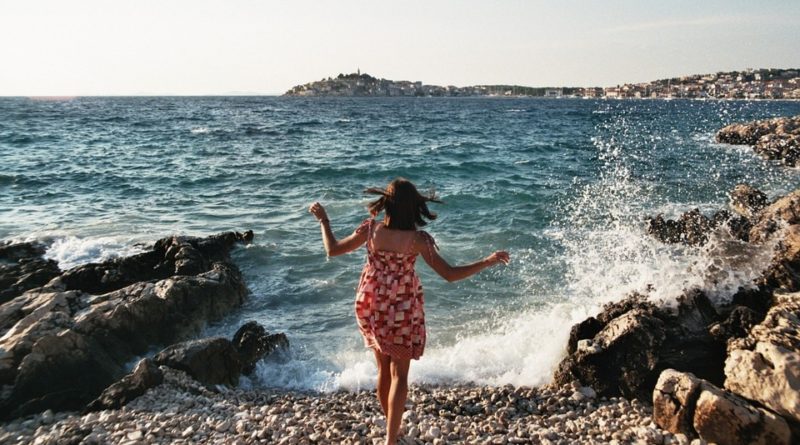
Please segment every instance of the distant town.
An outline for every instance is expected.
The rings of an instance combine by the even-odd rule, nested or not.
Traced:
[[[559,98],[564,97],[622,99],[626,98],[655,99],[687,98],[694,99],[800,99],[800,69],[749,69],[744,71],[720,72],[709,74],[699,74],[655,81],[606,87],[533,87],[513,85],[480,85],[463,87],[430,85],[417,81],[396,81],[377,78],[365,73],[340,74],[336,77],[296,86],[286,92],[286,96],[380,96],[384,97],[421,96],[467,97],[474,96],[529,97]]]

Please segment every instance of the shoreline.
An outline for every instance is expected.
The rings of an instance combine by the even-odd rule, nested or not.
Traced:
[[[163,367],[165,382],[119,409],[106,410],[81,415],[76,412],[40,413],[0,425],[0,442],[13,444],[102,443],[221,443],[239,444],[262,443],[293,444],[339,443],[346,444],[382,444],[386,426],[373,390],[322,393],[275,389],[246,390],[241,388],[210,390],[181,371]],[[451,443],[510,444],[631,443],[664,444],[689,444],[684,435],[674,435],[657,427],[651,417],[652,409],[644,402],[617,397],[597,397],[593,390],[574,383],[560,387],[530,387],[463,385],[411,385],[404,419],[402,444]]]

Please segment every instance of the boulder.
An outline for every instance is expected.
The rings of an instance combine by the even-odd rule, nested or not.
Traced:
[[[800,166],[800,116],[793,117],[782,117],[745,123],[732,124],[721,129],[717,132],[716,138],[717,142],[739,145],[750,145],[756,153],[767,159],[774,160],[779,160],[787,166]]]
[[[247,291],[238,269],[230,260],[228,253],[234,242],[248,239],[249,235],[230,233],[205,238],[171,237],[158,241],[152,250],[136,256],[75,268],[50,281],[46,286],[29,290],[0,307],[0,383],[5,389],[0,395],[0,418],[16,417],[49,408],[54,410],[77,409],[99,396],[104,389],[125,375],[130,359],[146,353],[156,345],[170,344],[193,336],[210,320],[218,319],[243,302]],[[171,249],[175,254],[187,246],[201,254],[192,264],[200,264],[206,269],[195,275],[182,275],[175,259],[166,253]],[[162,278],[167,265],[175,274]],[[153,261],[159,254],[162,260]]]
[[[792,225],[800,224],[800,190],[796,190],[778,199],[761,211],[754,219],[754,224],[750,232],[750,239],[753,241],[763,241],[768,239],[780,228]]]
[[[652,314],[640,309],[634,309],[608,322],[591,340],[581,340],[575,352],[561,362],[554,377],[556,383],[562,385],[577,380],[593,388],[601,395],[622,395],[628,397],[641,397],[645,390],[644,386],[651,376],[658,362],[658,351],[664,340],[664,322]]]
[[[234,335],[232,341],[234,346],[239,354],[240,361],[242,365],[242,373],[249,374],[253,372],[257,363],[261,358],[279,348],[284,349],[288,348],[289,344],[288,340],[285,334],[281,333],[275,334],[269,334],[263,326],[254,321],[250,321],[241,326]]]
[[[735,212],[747,218],[751,218],[759,212],[769,204],[767,195],[747,184],[737,184],[730,194],[730,206]]]
[[[694,411],[693,426],[698,435],[707,442],[711,442],[721,445],[737,445],[741,444],[764,445],[790,445],[791,441],[791,430],[785,420],[771,412],[753,405],[741,398],[721,390],[709,384],[704,384],[698,397]]]
[[[747,241],[750,233],[751,224],[747,219],[741,216],[734,216],[724,210],[716,212],[711,218],[704,215],[697,208],[684,213],[676,220],[665,219],[661,214],[647,219],[647,232],[662,242],[671,244],[678,243],[694,246],[701,246],[707,244],[711,232],[719,228],[726,230],[733,238]]]
[[[168,347],[153,357],[154,363],[183,371],[199,382],[211,387],[221,384],[232,386],[237,385],[242,369],[242,364],[237,350],[228,339],[218,337],[182,342]]]
[[[573,354],[577,349],[578,341],[595,338],[594,337],[606,325],[594,317],[590,317],[585,320],[575,325],[571,328],[567,348],[567,354]]]
[[[88,404],[84,412],[98,411],[110,409],[117,409],[145,393],[149,389],[163,383],[163,373],[152,360],[145,358],[138,362],[132,372],[121,379],[104,390],[100,396]]]
[[[10,243],[0,244],[0,305],[20,295],[27,290],[42,286],[60,274],[61,272],[56,262],[42,257],[46,250],[43,244],[36,242],[24,242],[20,243]]]
[[[723,321],[714,323],[710,326],[709,331],[711,335],[721,343],[726,343],[729,339],[745,337],[753,326],[761,322],[765,315],[745,306],[735,306]]]
[[[654,370],[657,374],[648,383],[649,387],[644,388],[648,396],[645,400],[649,399],[656,378],[664,369],[671,368],[692,373],[716,384],[722,385],[724,377],[723,369],[725,357],[725,342],[714,338],[708,328],[719,320],[719,316],[707,296],[701,291],[694,289],[684,292],[678,299],[677,315],[664,310],[657,312],[665,324],[665,339],[657,353],[658,362]]]
[[[732,341],[729,345],[729,355],[725,363],[725,388],[748,399],[756,401],[796,423],[800,423],[800,293],[776,294],[774,305],[768,312],[762,322],[754,326],[747,337]]]
[[[725,344],[712,336],[707,327],[719,321],[719,316],[706,296],[698,290],[691,290],[681,296],[676,311],[657,307],[640,295],[632,295],[617,303],[606,305],[595,321],[586,321],[573,327],[571,339],[576,345],[574,349],[570,346],[568,355],[559,365],[553,378],[557,384],[567,384],[575,380],[592,387],[602,396],[622,396],[649,400],[659,375],[664,369],[673,368],[684,370],[722,384],[725,355]],[[599,327],[597,334],[590,335]]]
[[[694,408],[701,389],[701,381],[692,374],[679,372],[673,369],[666,369],[660,375],[653,392],[653,421],[663,429],[675,434],[682,433],[690,437],[697,437],[693,428]]]
[[[760,408],[737,396],[724,391],[710,383],[691,374],[668,369],[661,373],[653,393],[653,420],[660,427],[674,434],[683,434],[689,437],[699,437],[705,441],[720,444],[791,444],[791,431],[786,421],[768,410]]]
[[[168,237],[157,241],[150,250],[133,256],[113,259],[102,263],[91,263],[74,268],[62,274],[60,279],[67,290],[77,289],[92,294],[101,294],[117,290],[138,282],[164,279],[174,275],[195,275],[209,270],[214,262],[229,261],[228,253],[236,242],[250,242],[253,238],[253,231],[241,232],[228,232],[204,238],[181,236]]]

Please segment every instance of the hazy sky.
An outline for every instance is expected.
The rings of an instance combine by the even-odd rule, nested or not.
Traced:
[[[535,86],[605,86],[681,75],[758,67],[800,67],[800,0],[716,1],[623,0],[601,1],[382,1],[130,0],[0,0],[0,95],[205,94],[255,93],[281,94],[294,85],[360,69],[378,77],[445,85],[516,84]]]

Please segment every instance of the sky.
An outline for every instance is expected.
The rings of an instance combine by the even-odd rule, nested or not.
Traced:
[[[641,0],[483,1],[407,0],[401,1],[139,0],[0,0],[0,96],[282,94],[292,86],[359,69],[377,77],[441,85],[512,84],[531,86],[608,86],[691,74],[759,68],[800,68],[800,0],[727,0],[659,1]]]

